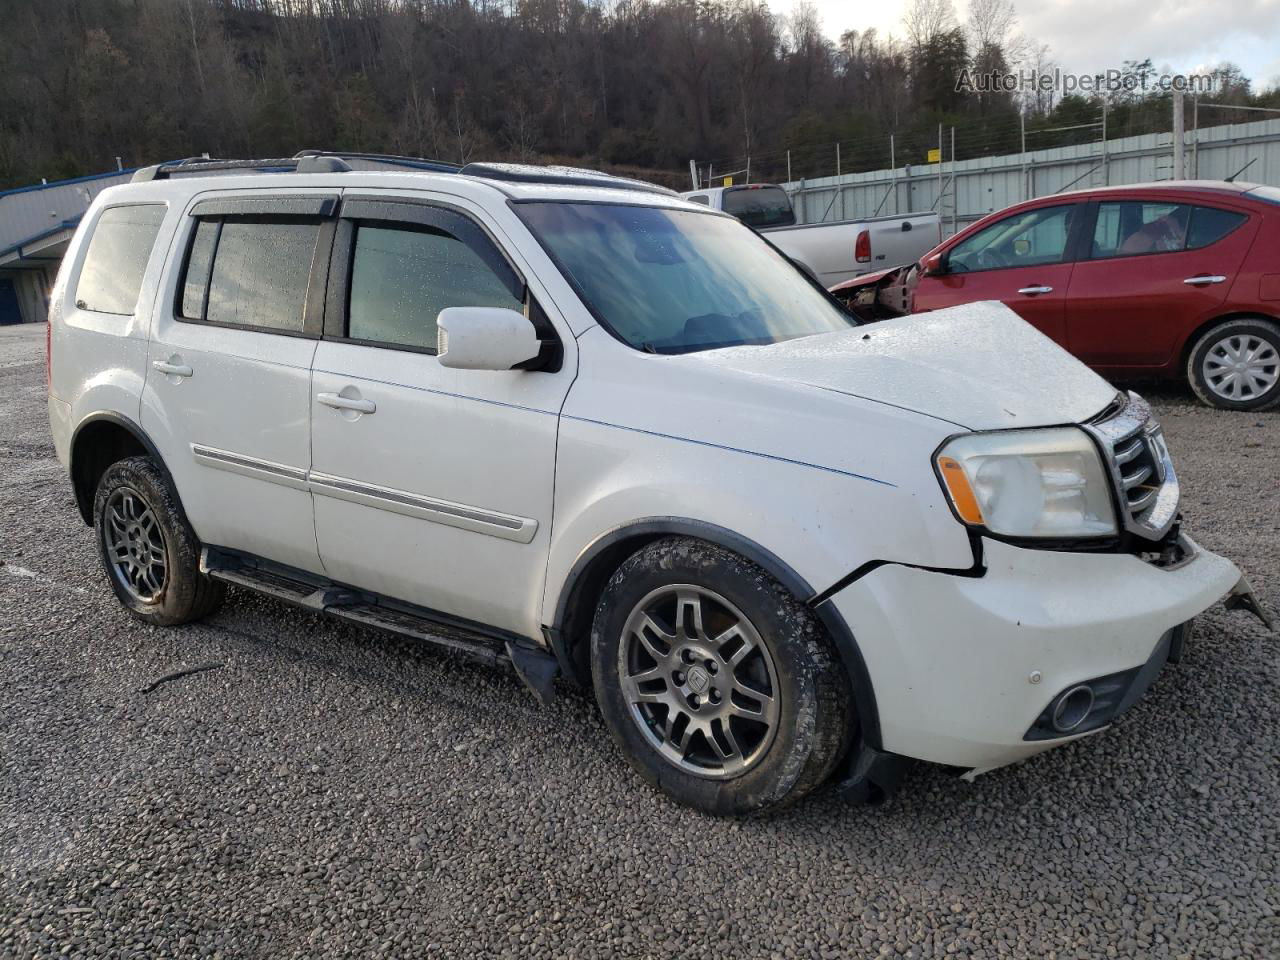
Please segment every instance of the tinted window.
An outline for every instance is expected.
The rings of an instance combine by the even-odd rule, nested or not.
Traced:
[[[1187,249],[1196,249],[1208,246],[1218,241],[1237,228],[1247,220],[1247,216],[1241,213],[1214,208],[1197,206],[1193,208],[1187,243]]]
[[[76,290],[76,303],[80,308],[99,312],[128,315],[135,312],[143,276],[166,208],[161,204],[111,207],[103,212],[94,228]]]
[[[685,198],[688,200],[695,203],[706,206],[709,205],[709,197],[706,195],[699,194]]]
[[[620,339],[634,347],[658,353],[681,353],[748,344],[766,344],[817,334],[848,330],[857,324],[762,238],[731,218],[705,212],[638,206],[542,202],[515,205],[518,213],[567,274],[598,320]]]
[[[362,225],[357,228],[351,278],[348,317],[348,336],[354,339],[435,350],[437,341],[436,318],[442,309],[458,306],[491,306],[522,310],[522,305],[508,287],[470,246],[446,232],[430,229]]]
[[[1140,255],[1152,253],[1174,252],[1184,249],[1191,212],[1191,206],[1182,204],[1125,201],[1100,203],[1090,255],[1097,258]]]
[[[725,190],[722,199],[723,210],[737,217],[752,227],[792,225],[796,222],[788,196],[781,188],[774,186],[762,187],[749,187]]]
[[[303,332],[304,308],[311,263],[319,228],[318,220],[296,220],[230,219],[201,221],[193,241],[182,292],[182,316],[191,319],[284,332]]]
[[[1066,246],[1076,205],[1067,205],[1035,209],[1005,218],[979,231],[953,247],[948,256],[948,270],[959,273],[1016,267],[1043,265],[1062,262],[1066,256]]]

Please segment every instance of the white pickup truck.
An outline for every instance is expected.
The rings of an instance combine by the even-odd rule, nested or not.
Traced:
[[[682,193],[684,199],[732,214],[759,232],[824,286],[828,287],[872,271],[914,262],[942,240],[940,216],[934,212],[927,212],[798,225],[788,194],[779,186],[768,184],[747,184],[738,186],[717,187]]]

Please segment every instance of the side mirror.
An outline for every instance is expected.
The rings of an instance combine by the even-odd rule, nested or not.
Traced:
[[[501,371],[509,370],[539,357],[541,345],[536,331],[531,321],[518,311],[500,307],[452,307],[441,310],[437,318],[438,336],[438,360],[442,366],[450,368]]]
[[[921,276],[935,276],[947,273],[947,259],[945,253],[938,253],[927,257],[923,260]]]

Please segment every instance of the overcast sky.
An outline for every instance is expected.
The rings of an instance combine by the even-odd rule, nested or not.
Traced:
[[[1176,72],[1189,72],[1228,60],[1237,63],[1254,81],[1254,90],[1280,85],[1280,0],[1232,0],[1226,4],[1209,0],[1014,0],[1022,32],[1039,43],[1049,43],[1053,59],[1066,71],[1088,73],[1120,66],[1126,60],[1150,57],[1157,67],[1170,66]],[[858,3],[851,0],[816,0],[826,33],[835,40],[844,30],[875,27],[883,34],[905,35],[900,22],[909,0],[879,0],[875,3]],[[775,13],[790,13],[794,0],[767,0]],[[956,0],[957,11],[962,22],[966,15],[966,0]]]

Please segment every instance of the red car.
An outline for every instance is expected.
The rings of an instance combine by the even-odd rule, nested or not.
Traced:
[[[999,300],[1101,374],[1116,379],[1151,377],[1186,380],[1208,405],[1252,411],[1280,403],[1280,189],[1243,183],[1188,181],[1088,190],[1034,199],[989,215],[934,248],[916,264],[859,277],[832,288],[832,293],[865,319],[876,319],[984,300]]]

